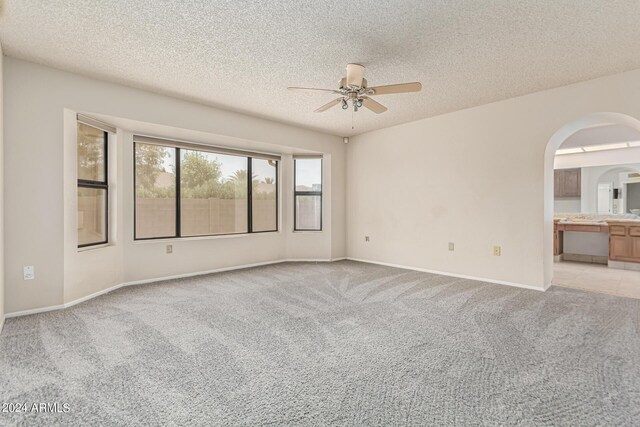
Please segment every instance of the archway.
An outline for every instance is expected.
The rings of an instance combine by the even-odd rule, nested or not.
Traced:
[[[640,132],[640,120],[625,114],[610,112],[602,112],[587,115],[571,121],[564,125],[553,134],[548,142],[545,150],[544,171],[544,235],[543,240],[544,244],[543,255],[544,281],[546,287],[550,286],[553,276],[553,227],[554,205],[554,162],[555,154],[559,147],[572,135],[581,130],[593,127],[612,125],[616,125],[627,126]]]

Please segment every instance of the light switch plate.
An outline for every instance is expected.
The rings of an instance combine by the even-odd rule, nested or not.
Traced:
[[[26,280],[34,280],[35,278],[35,273],[34,266],[24,266],[23,269],[23,279]]]
[[[448,250],[453,252],[455,247],[454,242],[449,242],[448,245]]]

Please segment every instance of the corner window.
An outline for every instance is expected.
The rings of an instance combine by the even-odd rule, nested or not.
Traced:
[[[103,130],[78,122],[77,127],[77,174],[78,178],[77,187],[77,219],[78,247],[84,247],[108,243],[108,133]]]
[[[277,172],[278,160],[258,157],[259,153],[249,153],[242,155],[236,150],[217,151],[196,145],[176,142],[174,146],[168,141],[145,137],[135,137],[134,149],[135,153],[135,240],[173,238],[277,231]]]
[[[322,231],[322,158],[294,158],[294,231]]]

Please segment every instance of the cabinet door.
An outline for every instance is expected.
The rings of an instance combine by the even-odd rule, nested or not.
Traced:
[[[640,238],[636,237],[632,238],[629,238],[630,254],[631,258],[638,259],[640,262]]]
[[[569,169],[563,171],[563,177],[561,185],[563,187],[562,192],[564,197],[577,197],[581,196],[581,169]]]
[[[554,197],[562,197],[564,196],[560,193],[562,192],[562,188],[561,184],[563,172],[562,170],[554,170]]]
[[[610,235],[609,242],[609,258],[613,260],[620,259],[624,259],[629,257],[629,250],[627,242],[627,237]]]

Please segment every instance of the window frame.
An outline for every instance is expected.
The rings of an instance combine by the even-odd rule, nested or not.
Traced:
[[[228,150],[233,152],[218,151],[213,147],[200,146],[200,145],[189,143],[184,147],[172,144],[170,140],[166,140],[166,143],[157,143],[138,141],[134,138],[133,145],[133,213],[134,217],[133,236],[134,241],[166,240],[175,239],[188,239],[213,238],[217,237],[269,233],[276,233],[280,231],[279,222],[279,164],[281,160],[270,159],[276,162],[276,200],[276,228],[273,230],[253,231],[252,192],[252,162],[254,157],[250,152],[243,155],[240,150]],[[234,233],[227,233],[205,234],[183,236],[181,231],[181,187],[180,183],[181,167],[181,149],[231,156],[242,157],[247,158],[247,231]],[[174,235],[154,237],[137,237],[137,224],[136,220],[137,214],[137,201],[136,190],[137,186],[136,179],[137,175],[136,166],[136,148],[137,144],[157,145],[174,150],[176,171],[175,175],[176,195],[176,214],[175,231]]]
[[[294,177],[294,193],[293,204],[294,212],[293,219],[294,225],[293,232],[323,232],[323,199],[324,179],[323,172],[324,160],[322,156],[306,156],[302,157],[293,157],[294,163],[293,173]],[[302,229],[297,227],[297,196],[320,196],[320,227],[317,229]],[[320,159],[320,167],[321,191],[301,191],[297,190],[297,160],[308,160],[311,159]]]
[[[248,234],[255,234],[275,232],[279,232],[279,165],[280,161],[274,159],[275,163],[275,203],[276,209],[275,224],[276,226],[275,230],[271,230],[253,231],[253,201],[252,197],[253,195],[253,191],[252,178],[250,179],[249,188],[249,197],[248,201],[249,211],[249,223]],[[248,176],[252,176],[253,161],[254,157],[248,157]]]
[[[109,167],[109,132],[105,130],[77,120],[76,130],[79,123],[93,128],[103,132],[104,136],[104,166],[104,181],[89,180],[77,178],[77,189],[84,188],[105,190],[105,210],[104,214],[105,230],[105,240],[96,242],[81,244],[78,241],[77,248],[79,249],[104,245],[109,243],[109,173],[108,175]],[[77,140],[78,137],[76,133],[76,148],[78,143]],[[78,176],[78,171],[76,173]]]
[[[137,156],[136,147],[139,142],[134,141],[133,144],[133,233],[134,241],[173,239],[178,238],[180,215],[179,217],[180,197],[178,188],[179,176],[179,165],[178,167],[179,159],[179,148],[174,146],[155,144],[163,147],[173,149],[175,158],[176,172],[175,180],[176,182],[176,210],[175,231],[173,235],[149,237],[137,237],[137,173],[136,164]]]

